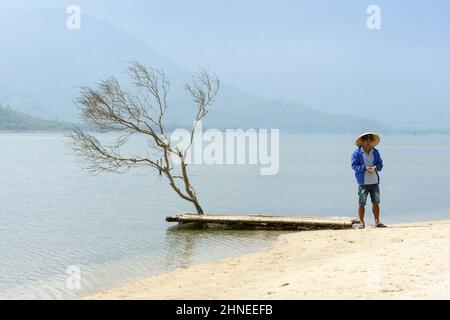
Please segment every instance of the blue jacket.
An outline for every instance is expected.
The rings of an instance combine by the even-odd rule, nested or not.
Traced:
[[[358,147],[353,153],[351,159],[351,164],[352,168],[355,172],[355,176],[357,181],[359,185],[363,185],[364,183],[364,175],[366,168],[363,157],[362,152],[362,147]],[[383,166],[383,162],[377,149],[373,148],[374,162],[374,166],[378,167],[377,168],[377,171],[378,181],[380,181],[380,176],[379,178],[378,172],[382,171]]]

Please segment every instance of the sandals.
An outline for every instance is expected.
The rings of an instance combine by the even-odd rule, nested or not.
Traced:
[[[386,228],[387,226],[381,223],[374,225],[374,228]],[[355,227],[357,229],[365,229],[365,225],[360,224]]]
[[[374,225],[375,228],[386,228],[387,226],[381,223]]]

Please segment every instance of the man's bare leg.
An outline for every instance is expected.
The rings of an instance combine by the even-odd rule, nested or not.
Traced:
[[[359,227],[360,229],[365,228],[364,215],[365,217],[365,207],[361,205],[360,206],[359,204],[358,209],[359,218],[361,226]]]
[[[380,210],[379,205],[378,203],[373,203],[372,206],[372,210],[374,217],[375,222],[375,226],[379,225],[380,223],[379,214]]]

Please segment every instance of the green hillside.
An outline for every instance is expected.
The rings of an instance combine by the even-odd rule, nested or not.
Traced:
[[[12,109],[8,106],[4,107],[0,105],[0,131],[53,131],[68,130],[71,126],[71,124],[64,122],[44,119],[32,116],[26,114]]]

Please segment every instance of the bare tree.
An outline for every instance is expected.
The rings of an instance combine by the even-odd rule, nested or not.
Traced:
[[[185,85],[186,91],[191,95],[196,107],[196,113],[190,133],[190,142],[187,147],[182,149],[172,145],[166,131],[164,120],[168,105],[167,100],[170,87],[170,82],[163,70],[146,67],[137,62],[130,64],[127,70],[136,90],[132,92],[122,88],[117,79],[113,77],[106,80],[101,80],[95,88],[87,87],[81,87],[79,96],[75,101],[81,112],[82,118],[86,124],[103,131],[124,132],[113,144],[109,145],[102,143],[94,136],[78,128],[73,130],[70,135],[70,144],[75,153],[88,162],[85,168],[95,173],[106,171],[122,173],[133,167],[146,166],[153,168],[167,179],[171,188],[183,199],[191,203],[195,206],[197,214],[204,213],[194,189],[189,178],[186,157],[188,152],[192,145],[196,126],[207,114],[219,90],[219,81],[217,77],[203,70],[194,75],[192,82]],[[150,148],[157,152],[152,156],[122,156],[122,147],[128,142],[130,137],[135,134],[143,135],[151,140]],[[171,161],[172,156],[178,157],[180,164],[175,166]]]

